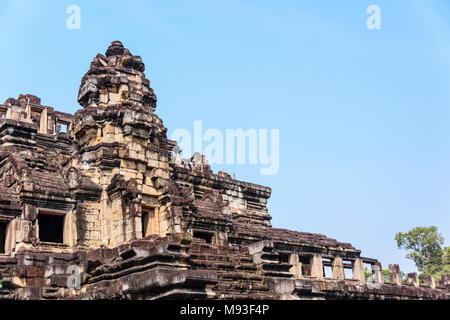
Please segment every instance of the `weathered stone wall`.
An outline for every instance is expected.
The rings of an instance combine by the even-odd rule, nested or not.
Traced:
[[[291,275],[288,271],[292,264],[283,260],[272,259],[274,253],[276,257],[281,252],[266,250],[268,247],[275,248],[276,244],[266,241],[248,246],[235,246],[211,244],[197,238],[189,239],[178,235],[161,238],[156,236],[130,242],[114,248],[102,248],[88,251],[78,250],[74,252],[56,253],[49,251],[24,250],[13,257],[0,257],[0,272],[2,276],[2,287],[0,291],[0,299],[144,299],[178,298],[201,299],[382,299],[449,299],[449,282],[445,280],[435,288],[430,284],[420,285],[416,283],[399,284],[392,282],[380,282],[375,278],[368,280],[327,278],[322,276]],[[70,289],[67,284],[72,274],[71,268],[77,266],[80,273],[80,287]],[[258,248],[263,249],[266,254],[260,255]]]

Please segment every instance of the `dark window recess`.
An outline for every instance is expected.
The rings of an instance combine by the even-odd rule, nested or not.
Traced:
[[[308,256],[299,256],[299,262],[301,263],[302,269],[302,275],[309,276],[311,276],[310,259],[312,259]]]
[[[7,223],[1,222],[0,223],[0,253],[5,253],[6,236],[7,228]]]
[[[154,230],[152,230],[152,224],[154,217],[154,209],[149,209],[147,208],[142,210],[142,219],[141,217],[142,225],[142,236],[145,237],[150,235],[154,233]]]
[[[64,215],[38,214],[39,232],[39,237],[40,241],[47,242],[59,243],[63,243]]]
[[[206,232],[202,231],[194,231],[193,233],[193,237],[198,239],[202,239],[205,240],[206,243],[212,243],[213,235],[213,233]]]
[[[279,259],[279,262],[285,263],[289,263],[289,260],[290,254],[288,254],[280,253],[279,256],[278,261]]]

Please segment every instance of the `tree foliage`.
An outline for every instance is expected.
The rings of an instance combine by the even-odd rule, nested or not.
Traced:
[[[398,232],[395,237],[398,247],[409,251],[406,257],[413,260],[418,270],[421,274],[421,278],[428,275],[433,275],[437,280],[442,274],[450,272],[450,247],[444,247],[444,238],[438,233],[438,229],[434,226],[429,227],[417,227],[412,229],[406,233]]]
[[[366,282],[367,281],[368,281],[370,277],[371,279],[373,272],[372,274],[372,270],[366,267],[364,269],[364,274]]]

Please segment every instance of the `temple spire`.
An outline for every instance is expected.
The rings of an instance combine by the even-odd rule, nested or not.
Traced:
[[[120,41],[114,40],[106,51],[105,55],[99,54],[94,58],[88,71],[83,78],[79,90],[78,101],[84,108],[89,107],[106,107],[126,102],[147,107],[154,111],[156,107],[157,98],[152,88],[150,88],[150,81],[144,76],[145,66],[140,56],[132,55],[129,49],[125,48]]]

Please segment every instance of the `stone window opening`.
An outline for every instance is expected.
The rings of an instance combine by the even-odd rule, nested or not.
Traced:
[[[45,107],[33,104],[29,104],[30,106],[29,116],[32,121],[33,122],[39,124],[39,133],[47,134],[48,128],[47,129],[48,123],[48,119],[47,110]]]
[[[4,108],[0,107],[0,119],[4,119],[6,118],[7,108]]]
[[[207,243],[213,244],[213,239],[214,233],[206,231],[200,230],[194,230],[193,233],[193,238],[202,239]]]
[[[310,256],[300,256],[299,254],[299,263],[301,263],[301,267],[302,275],[305,276],[311,276],[311,264],[310,266],[311,260],[310,262],[311,258]]]
[[[65,235],[66,215],[65,213],[54,212],[40,211],[38,215],[38,236],[40,242],[51,243],[64,244],[66,239]]]
[[[290,253],[279,253],[278,261],[281,263],[289,263]]]
[[[7,250],[6,245],[7,235],[8,227],[8,223],[3,221],[0,221],[0,254],[5,254]]]
[[[354,262],[350,260],[343,260],[344,276],[345,279],[353,279],[353,274]]]
[[[58,133],[67,133],[68,131],[68,126],[69,124],[65,122],[57,121],[57,125],[59,130],[58,129]]]
[[[151,235],[153,234],[157,234],[155,226],[155,212],[154,208],[144,207],[142,209],[142,214],[141,218],[142,224],[142,237],[146,237]]]
[[[333,274],[332,259],[328,258],[324,258],[322,259],[323,271],[323,277],[328,278],[333,278]]]
[[[363,268],[366,282],[372,282],[374,277],[373,276],[373,270],[372,265],[371,263],[363,262]]]

